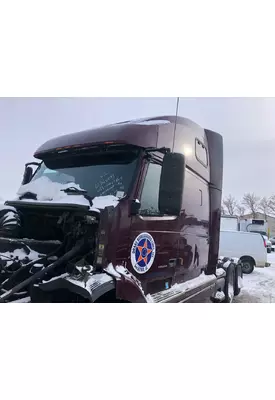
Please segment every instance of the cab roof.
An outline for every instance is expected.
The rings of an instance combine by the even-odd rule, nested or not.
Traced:
[[[160,127],[166,126],[167,143],[169,144],[174,133],[175,123],[178,125],[198,125],[187,118],[173,116],[162,116],[132,120],[117,123],[96,128],[74,133],[63,135],[49,140],[39,147],[34,154],[34,158],[43,159],[46,154],[65,151],[72,149],[83,148],[101,144],[123,144],[137,146],[144,148],[153,147],[157,147],[158,143],[158,135]]]

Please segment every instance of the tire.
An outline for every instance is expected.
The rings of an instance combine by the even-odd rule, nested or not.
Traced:
[[[245,258],[244,257],[241,261],[242,263],[242,270],[243,274],[251,274],[254,270],[255,264],[253,260]]]
[[[242,268],[241,264],[237,264],[236,268],[235,269],[234,290],[234,296],[238,296],[239,295],[241,291],[241,287],[239,285],[239,276],[242,280],[243,276]]]
[[[267,248],[267,253],[271,253],[271,249],[269,248]]]
[[[231,263],[226,270],[225,284],[224,289],[225,298],[223,302],[224,303],[231,303],[234,297],[235,285],[235,264],[233,263]]]

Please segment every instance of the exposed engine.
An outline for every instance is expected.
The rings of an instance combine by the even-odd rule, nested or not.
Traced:
[[[0,213],[0,302],[15,300],[29,295],[34,286],[44,281],[48,281],[65,273],[73,273],[79,261],[82,265],[93,265],[95,254],[99,218],[85,208],[77,207],[67,207],[66,211],[60,207],[52,206],[42,207],[37,204],[25,204],[20,202],[17,208],[6,206]]]

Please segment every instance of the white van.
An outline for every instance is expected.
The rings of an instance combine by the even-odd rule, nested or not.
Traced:
[[[255,267],[267,267],[270,265],[267,261],[267,253],[263,237],[257,233],[253,233],[238,231],[230,231],[220,230],[220,236],[219,257],[239,258],[242,262],[243,266],[243,273],[247,274],[252,273]]]

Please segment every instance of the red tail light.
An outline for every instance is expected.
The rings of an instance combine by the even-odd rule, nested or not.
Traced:
[[[266,241],[263,237],[264,243],[264,247],[267,247]]]

